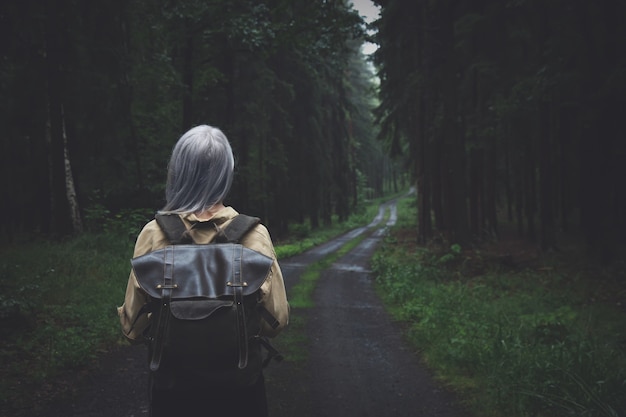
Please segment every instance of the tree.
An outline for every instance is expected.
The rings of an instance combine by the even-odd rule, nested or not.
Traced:
[[[496,235],[500,231],[498,209],[505,209],[507,221],[515,219],[519,231],[545,250],[557,249],[562,232],[572,233],[572,217],[578,212],[581,229],[594,251],[609,257],[620,240],[617,231],[624,230],[624,192],[617,179],[625,171],[615,158],[624,155],[623,134],[616,121],[624,116],[624,55],[617,52],[624,48],[624,26],[619,24],[619,16],[624,16],[624,5],[618,2],[603,1],[594,3],[556,1],[547,3],[531,0],[512,2],[485,0],[470,3],[451,1],[436,2],[420,1],[408,5],[397,0],[379,0],[382,10],[378,26],[376,63],[381,81],[381,101],[376,113],[382,126],[381,137],[390,140],[392,152],[402,152],[409,158],[417,184],[419,211],[418,240],[423,242],[441,233],[449,240],[464,242],[471,236],[480,239]],[[433,228],[428,227],[432,215]]]
[[[360,187],[387,181],[378,171],[366,169],[356,157],[364,148],[376,153],[375,146],[360,146],[372,139],[364,132],[374,132],[363,105],[373,100],[364,58],[358,52],[363,36],[362,22],[346,1],[241,0],[225,2],[146,0],[138,3],[119,0],[102,3],[61,2],[53,4],[47,0],[32,0],[24,3],[6,2],[0,6],[3,35],[0,89],[7,100],[2,103],[6,136],[2,138],[3,190],[14,197],[6,208],[19,213],[16,220],[2,221],[2,232],[14,236],[17,231],[69,234],[72,223],[69,213],[87,215],[86,227],[97,228],[106,213],[122,214],[141,207],[156,210],[162,206],[167,159],[177,138],[195,124],[208,123],[222,128],[231,141],[237,160],[237,176],[228,202],[245,212],[255,213],[279,235],[286,232],[290,223],[309,220],[312,226],[345,218],[356,209]],[[66,155],[71,156],[71,177],[66,175]],[[53,210],[37,210],[30,207],[50,207],[54,200]],[[68,194],[73,206],[84,209],[69,211]],[[75,192],[68,185],[68,178],[74,180]]]

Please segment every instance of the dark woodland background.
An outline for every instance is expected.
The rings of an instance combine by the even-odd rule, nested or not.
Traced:
[[[6,242],[25,236],[63,236],[96,227],[108,216],[128,216],[141,210],[149,215],[162,206],[167,159],[174,143],[191,126],[206,123],[221,127],[232,142],[237,159],[237,178],[228,204],[262,217],[278,237],[289,232],[289,226],[307,221],[313,227],[347,218],[364,200],[399,190],[409,182],[417,188],[418,220],[417,240],[423,242],[439,237],[458,244],[497,236],[506,226],[546,250],[557,249],[567,236],[581,236],[593,253],[606,261],[614,257],[626,234],[625,160],[626,72],[626,2],[619,0],[472,0],[377,0],[382,16],[369,28],[345,0],[130,1],[12,0],[0,4],[0,97],[2,214],[0,233]],[[366,38],[380,45],[371,60],[359,51]]]

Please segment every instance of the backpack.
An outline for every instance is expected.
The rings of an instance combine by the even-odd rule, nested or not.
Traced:
[[[220,385],[227,383],[244,386],[254,384],[270,359],[283,359],[266,339],[259,336],[262,319],[275,329],[280,323],[259,303],[261,286],[269,274],[273,259],[240,244],[242,237],[259,223],[259,218],[237,215],[226,228],[221,229],[211,222],[199,222],[192,227],[216,227],[219,233],[212,243],[194,245],[184,224],[178,215],[157,215],[156,220],[172,245],[132,259],[132,267],[140,287],[149,295],[150,301],[140,313],[152,313],[151,324],[147,330],[151,376],[157,387],[167,389],[183,389],[198,383]],[[267,357],[263,359],[262,346],[268,351]]]

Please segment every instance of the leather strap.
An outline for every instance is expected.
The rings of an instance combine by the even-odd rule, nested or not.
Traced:
[[[247,284],[242,281],[241,269],[242,251],[242,246],[233,246],[233,276],[230,286],[233,286],[233,294],[236,310],[239,353],[239,361],[238,366],[240,370],[246,368],[248,360],[248,346],[247,329],[245,316],[245,312],[243,304],[243,287]]]
[[[218,228],[218,234],[214,241],[217,243],[240,243],[241,239],[254,227],[260,222],[260,218],[248,216],[243,214],[239,214],[224,228]]]
[[[262,367],[265,368],[270,363],[272,359],[278,361],[276,362],[280,362],[283,360],[283,356],[272,346],[266,338],[258,336],[254,336],[268,352],[268,356],[263,360]]]
[[[280,322],[264,307],[259,305],[258,310],[262,318],[274,329],[276,329],[280,324]]]
[[[157,371],[160,365],[163,349],[163,342],[167,333],[168,329],[170,315],[169,313],[172,291],[176,286],[173,282],[174,267],[173,263],[174,257],[174,246],[168,246],[164,252],[165,262],[163,283],[160,287],[162,293],[161,306],[157,323],[157,332],[155,336],[155,343],[149,368],[153,371]]]
[[[260,218],[239,214],[231,220],[226,228],[219,228],[213,221],[196,223],[192,228],[198,225],[201,227],[206,227],[210,225],[216,228],[218,233],[214,241],[217,243],[239,243],[243,237],[254,227],[260,222]],[[156,214],[155,218],[158,224],[165,234],[169,242],[173,245],[193,242],[184,223],[178,214]]]
[[[169,242],[173,245],[184,243],[191,243],[192,241],[191,237],[187,234],[187,229],[181,218],[176,214],[156,214],[155,219],[162,230],[165,234]]]

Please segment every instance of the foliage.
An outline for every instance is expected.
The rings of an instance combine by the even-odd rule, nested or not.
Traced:
[[[560,416],[617,416],[625,412],[626,356],[624,351],[626,320],[624,311],[602,292],[601,286],[591,284],[590,280],[602,279],[617,283],[615,279],[588,275],[565,267],[512,269],[494,263],[479,274],[466,272],[461,263],[474,255],[455,246],[442,253],[425,247],[414,247],[407,251],[407,243],[398,241],[406,232],[401,228],[396,228],[372,261],[379,292],[397,318],[409,324],[409,337],[429,365],[448,383],[460,392],[478,415],[508,416],[513,415]],[[448,255],[461,258],[461,262],[452,262]]]
[[[275,247],[278,259],[281,259],[296,255],[314,247],[352,229],[368,224],[375,216],[379,203],[385,199],[382,197],[372,201],[364,202],[360,205],[358,210],[343,222],[333,221],[331,226],[312,230],[308,222],[290,225],[289,230],[290,230],[289,237],[277,240]]]
[[[59,152],[48,151],[50,135],[56,150],[60,145],[60,125],[45,103],[64,109],[68,148],[82,212],[93,230],[105,230],[106,224],[93,225],[110,213],[126,218],[129,210],[148,208],[154,212],[162,206],[167,160],[176,139],[189,128],[202,122],[222,128],[230,140],[236,156],[237,172],[229,203],[241,211],[261,216],[277,236],[287,235],[287,224],[309,222],[311,229],[336,221],[344,222],[357,208],[366,187],[370,198],[382,195],[390,185],[394,168],[377,143],[370,111],[374,100],[373,75],[359,49],[364,37],[363,21],[345,1],[261,0],[165,2],[161,0],[135,2],[91,3],[82,6],[71,0],[61,0],[51,9],[42,2],[27,3],[5,2],[0,6],[1,31],[5,47],[0,66],[0,91],[5,99],[1,118],[6,129],[1,144],[2,187],[10,196],[6,210],[21,213],[10,220],[0,220],[0,232],[10,239],[22,234],[64,233],[63,187],[50,188],[60,180],[51,169],[59,164]]]
[[[84,218],[87,230],[93,233],[109,232],[115,235],[125,236],[129,239],[134,239],[138,231],[154,216],[154,212],[149,209],[121,209],[118,213],[113,214],[101,203],[95,202],[85,208],[84,213]]]

